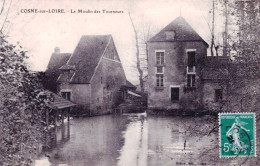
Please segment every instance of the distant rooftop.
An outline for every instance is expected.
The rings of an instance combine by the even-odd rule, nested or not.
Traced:
[[[71,53],[53,53],[51,56],[49,63],[47,67],[47,70],[56,70],[58,69],[65,64],[66,64],[69,59],[71,55]]]

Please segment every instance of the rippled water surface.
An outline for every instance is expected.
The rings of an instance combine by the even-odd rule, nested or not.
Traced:
[[[148,116],[144,113],[140,114],[135,114],[113,115],[73,119],[68,123],[63,126],[59,127],[53,131],[46,144],[47,148],[43,152],[40,158],[35,161],[36,165],[60,165],[83,166],[154,166],[193,165],[219,165],[220,160],[218,157],[218,141],[216,132],[209,133],[208,135],[202,132],[208,132],[207,128],[210,128],[212,124],[207,123],[205,117],[200,118],[188,117],[183,118],[177,117],[160,117]],[[232,165],[236,165],[236,160],[229,160],[227,165]],[[205,128],[205,130],[196,130],[197,124]],[[193,126],[195,128],[190,130]],[[226,165],[222,163],[221,165]]]

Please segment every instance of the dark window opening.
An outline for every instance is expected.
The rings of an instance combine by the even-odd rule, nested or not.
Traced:
[[[71,100],[71,92],[61,92],[61,96],[66,99],[69,100]]]
[[[179,101],[179,88],[171,88],[171,101]]]
[[[164,81],[163,76],[164,78],[163,74],[157,74],[156,77],[156,86],[159,87],[163,87],[164,85]]]
[[[195,87],[195,75],[187,75],[187,87]]]
[[[218,102],[223,100],[223,90],[221,89],[215,89],[215,101]]]
[[[164,64],[164,52],[156,52],[156,63],[157,65],[161,65]]]
[[[196,66],[195,54],[194,50],[193,52],[188,52],[188,67],[189,67],[193,68],[191,67]]]

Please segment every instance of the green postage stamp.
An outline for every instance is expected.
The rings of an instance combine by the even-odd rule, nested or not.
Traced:
[[[255,122],[255,113],[220,113],[219,116],[219,130],[220,152],[220,157],[224,157],[251,156],[256,156],[256,143]]]

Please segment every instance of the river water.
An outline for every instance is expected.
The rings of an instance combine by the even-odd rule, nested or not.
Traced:
[[[161,117],[147,116],[146,113],[134,114],[112,115],[83,118],[74,118],[69,123],[65,123],[64,125],[53,130],[48,139],[46,146],[38,160],[35,161],[35,165],[40,166],[56,165],[63,166],[67,165],[72,166],[154,166],[193,165],[236,165],[236,160],[232,159],[226,160],[220,160],[218,156],[219,151],[218,146],[217,132],[211,132],[211,128],[214,127],[212,121],[208,121],[213,117],[202,117],[198,118],[190,117]],[[228,160],[228,164],[224,163]]]

